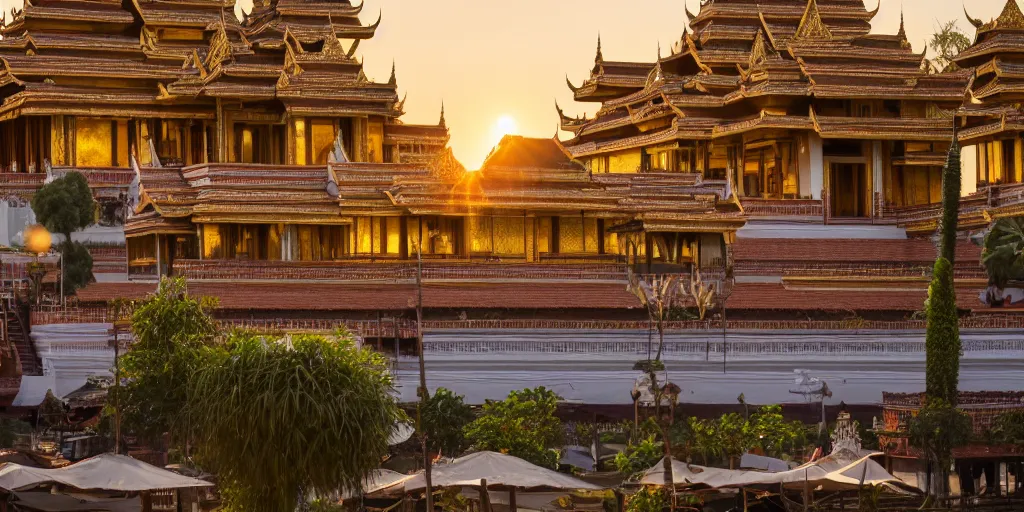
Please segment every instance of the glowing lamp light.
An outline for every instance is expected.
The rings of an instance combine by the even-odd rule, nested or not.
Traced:
[[[41,254],[49,252],[52,245],[52,237],[46,228],[41,225],[36,224],[28,227],[24,232],[25,246],[28,251],[35,254]]]

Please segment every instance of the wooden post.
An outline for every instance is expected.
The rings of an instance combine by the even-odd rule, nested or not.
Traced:
[[[619,490],[615,490],[614,493],[617,508],[617,512],[625,512],[625,497],[623,493]]]
[[[140,493],[142,507],[141,508],[142,512],[152,512],[152,497],[149,491]]]
[[[492,512],[491,510],[490,501],[489,497],[487,479],[481,479],[480,494],[481,512]]]
[[[512,487],[509,492],[509,508],[510,512],[517,512],[518,510],[517,503],[516,488]]]
[[[743,512],[748,512],[748,496],[747,492],[745,488],[740,489],[743,495]]]

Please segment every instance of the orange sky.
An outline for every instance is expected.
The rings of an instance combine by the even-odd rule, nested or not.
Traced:
[[[566,74],[577,85],[585,79],[593,63],[597,34],[601,33],[606,60],[654,60],[659,42],[667,55],[671,43],[680,37],[686,19],[683,0],[517,0],[511,3],[494,0],[366,0],[363,21],[371,24],[382,9],[384,19],[375,39],[362,43],[359,52],[365,59],[367,75],[376,80],[387,81],[393,59],[397,65],[400,93],[408,92],[406,123],[436,123],[443,99],[454,151],[468,168],[476,168],[500,136],[496,128],[501,117],[510,116],[524,135],[549,137],[555,133],[558,120],[553,106],[556,99],[569,115],[594,112],[596,105],[575,104],[565,83]],[[986,21],[998,15],[1006,0],[884,0],[873,25],[874,32],[894,34],[898,29],[901,4],[906,14],[907,32],[916,52],[923,48],[938,22],[956,18],[961,28],[972,38],[975,32],[962,14],[965,2],[972,16]],[[5,12],[22,0],[0,0]],[[700,0],[687,0],[691,11],[697,12]],[[877,0],[865,0],[872,10]]]

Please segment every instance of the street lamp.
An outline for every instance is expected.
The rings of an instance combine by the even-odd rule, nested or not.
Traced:
[[[46,273],[45,266],[39,262],[39,257],[50,251],[52,244],[52,237],[46,228],[38,224],[27,227],[24,234],[26,249],[33,254],[33,260],[28,267],[28,273],[33,283],[37,307],[40,303],[41,287],[42,280]]]
[[[419,234],[415,243],[417,254],[417,272],[416,276],[417,298],[416,310],[417,322],[417,345],[419,360],[420,383],[417,394],[421,400],[417,413],[421,434],[421,442],[424,460],[424,471],[426,506],[427,512],[433,512],[432,483],[432,459],[428,450],[427,433],[422,428],[422,411],[428,405],[429,395],[426,380],[422,323],[423,317],[423,297],[422,276],[423,272],[422,255],[423,233],[422,224],[419,224]],[[439,230],[427,230],[427,240],[432,240],[439,236]]]

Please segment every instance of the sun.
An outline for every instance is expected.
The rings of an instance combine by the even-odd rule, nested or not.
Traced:
[[[515,119],[509,115],[502,115],[497,120],[493,129],[493,138],[496,144],[504,135],[519,135],[519,130],[518,125]]]

